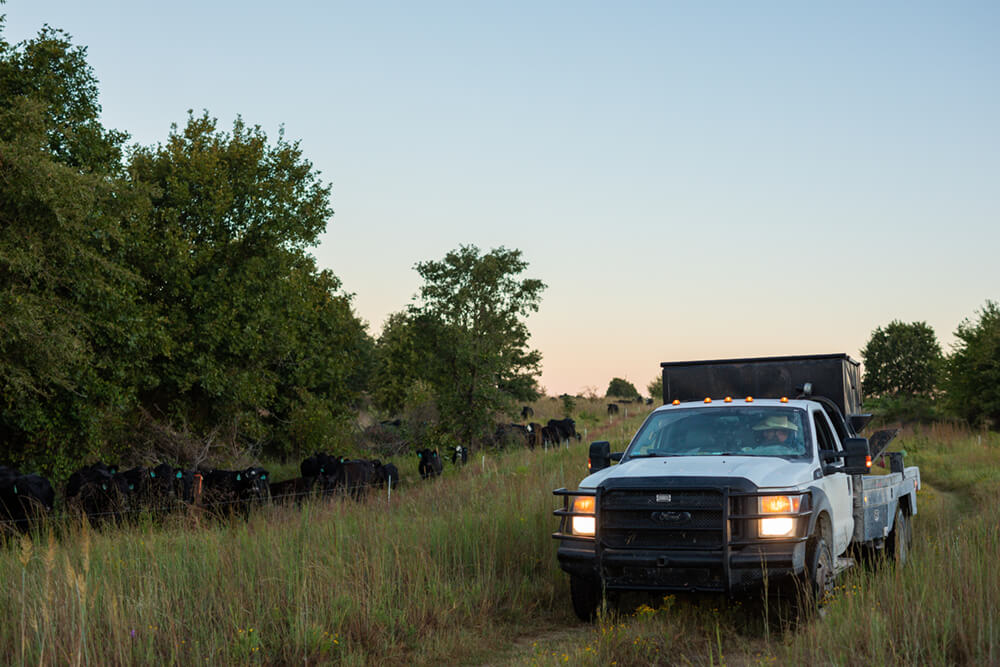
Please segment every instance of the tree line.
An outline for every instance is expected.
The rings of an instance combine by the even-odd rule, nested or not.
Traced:
[[[976,427],[1000,428],[1000,308],[996,302],[988,300],[972,319],[963,319],[954,333],[956,341],[949,354],[944,353],[932,328],[925,322],[906,323],[896,320],[874,330],[861,353],[864,364],[863,393],[887,418],[907,420],[958,419]]]
[[[404,405],[426,405],[450,418],[434,422],[438,437],[469,441],[488,434],[492,415],[536,397],[540,354],[529,348],[525,316],[538,308],[543,283],[519,276],[528,268],[519,250],[461,247],[441,258],[415,267],[425,282],[415,303],[391,317],[377,339],[354,311],[352,298],[332,271],[319,268],[311,254],[333,213],[329,188],[295,141],[271,138],[239,117],[225,130],[208,112],[192,113],[157,146],[131,144],[127,133],[101,125],[98,82],[81,48],[63,31],[45,26],[34,39],[8,44],[0,16],[0,441],[6,462],[59,475],[98,458],[117,460],[139,447],[163,445],[163,440],[227,443],[250,449],[256,456],[293,457],[328,448],[351,430],[358,409],[369,404],[392,413]]]

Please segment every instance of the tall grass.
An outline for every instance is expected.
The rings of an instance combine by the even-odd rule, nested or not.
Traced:
[[[824,618],[793,630],[765,620],[762,604],[713,596],[662,596],[636,599],[634,610],[608,614],[591,627],[573,618],[565,576],[556,565],[552,488],[575,485],[585,473],[586,443],[548,451],[515,451],[472,459],[464,469],[447,468],[442,478],[363,500],[313,501],[298,507],[265,507],[246,520],[220,521],[196,514],[175,517],[165,524],[95,530],[80,524],[54,538],[44,531],[28,540],[11,539],[0,553],[0,653],[8,664],[458,664],[497,663],[518,636],[543,637],[509,660],[539,664],[1000,664],[1000,572],[992,564],[1000,550],[998,503],[1000,499],[1000,443],[996,435],[938,428],[904,432],[898,445],[908,451],[907,463],[920,465],[925,485],[919,496],[913,549],[906,567],[850,572]],[[618,421],[594,427],[612,433],[613,449],[621,450]]]
[[[299,507],[267,507],[245,520],[221,521],[194,514],[173,519],[168,526],[112,527],[98,532],[82,524],[56,538],[44,533],[10,544],[0,557],[0,577],[8,591],[0,599],[0,653],[18,664],[242,663],[246,662],[433,663],[476,660],[505,645],[511,636],[569,619],[561,574],[553,565],[553,488],[574,484],[582,476],[586,458],[581,445],[544,452],[523,450],[473,459],[464,469],[450,469],[443,478],[373,495],[361,503],[350,499],[318,500]]]

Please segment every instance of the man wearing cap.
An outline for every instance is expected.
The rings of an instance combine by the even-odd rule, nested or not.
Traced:
[[[773,415],[767,417],[753,427],[753,430],[758,433],[762,443],[768,445],[799,444],[795,442],[790,442],[798,439],[794,438],[798,431],[798,426],[785,416],[781,415]]]

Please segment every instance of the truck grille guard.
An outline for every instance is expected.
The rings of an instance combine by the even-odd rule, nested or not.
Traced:
[[[788,492],[765,490],[735,489],[729,486],[650,485],[649,480],[632,486],[619,480],[614,487],[589,490],[559,488],[552,493],[563,500],[563,507],[552,511],[560,520],[559,530],[551,535],[554,539],[577,544],[582,548],[588,543],[593,545],[595,557],[599,565],[609,550],[615,557],[634,553],[652,554],[670,551],[672,561],[708,557],[719,566],[727,591],[733,580],[733,554],[749,547],[772,545],[793,545],[808,540],[809,517],[814,513],[810,491]],[[799,512],[763,513],[759,511],[760,503],[749,500],[772,495],[803,496]],[[795,533],[787,537],[760,537],[758,531],[760,518],[797,518]],[[572,518],[576,516],[596,516],[595,536],[573,534]],[[595,497],[594,513],[573,511],[573,499],[579,496]],[[657,498],[669,499],[657,503]],[[761,567],[765,558],[761,552]]]

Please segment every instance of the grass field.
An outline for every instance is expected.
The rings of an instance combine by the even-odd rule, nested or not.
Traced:
[[[993,563],[1000,552],[1000,437],[944,427],[904,431],[898,444],[908,452],[907,465],[919,464],[925,485],[919,496],[912,556],[904,568],[849,572],[824,618],[792,631],[765,616],[760,605],[708,596],[647,599],[633,611],[607,614],[593,625],[579,623],[572,614],[566,579],[556,562],[552,488],[575,485],[585,475],[586,442],[550,451],[520,451],[474,457],[464,469],[447,466],[440,480],[414,481],[415,461],[398,462],[410,481],[390,497],[383,492],[364,500],[311,501],[300,507],[267,507],[243,521],[223,522],[195,514],[98,531],[80,525],[10,543],[0,555],[0,577],[7,593],[0,597],[0,653],[8,664],[592,664],[1000,664],[1000,575]],[[586,424],[589,440],[607,436],[617,450],[639,420],[635,414],[612,422],[597,412]]]

